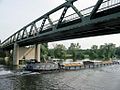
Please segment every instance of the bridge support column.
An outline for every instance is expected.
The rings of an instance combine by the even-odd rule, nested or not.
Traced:
[[[35,58],[39,63],[40,61],[40,44],[36,44],[35,47]]]
[[[13,56],[13,65],[19,65],[19,58],[18,60],[19,54],[19,45],[16,43],[14,43]]]

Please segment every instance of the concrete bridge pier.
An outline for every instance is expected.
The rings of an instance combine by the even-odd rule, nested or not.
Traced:
[[[13,65],[19,65],[20,60],[25,60],[36,59],[39,63],[40,61],[40,44],[33,45],[29,46],[20,47],[17,43],[14,43],[13,56]]]
[[[40,44],[36,44],[35,47],[35,58],[39,63],[40,61]]]
[[[13,54],[13,65],[19,65],[19,61],[18,57],[19,53],[19,45],[16,43],[14,43]]]

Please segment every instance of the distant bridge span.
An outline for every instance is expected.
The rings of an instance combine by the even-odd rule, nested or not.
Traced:
[[[71,0],[67,1],[61,5],[50,11],[44,15],[25,26],[21,29],[9,37],[4,41],[2,43],[3,48],[8,49],[13,48],[15,42],[19,44],[21,46],[31,45],[33,44],[45,42],[49,42],[63,40],[69,39],[86,37],[93,36],[102,35],[119,33],[120,31],[120,0],[98,0],[98,1],[95,6],[92,6],[80,11],[73,5],[73,3],[78,0]],[[49,16],[62,8],[64,8],[64,9],[59,19],[59,20],[54,21],[53,22]],[[70,7],[76,12],[66,17],[65,16],[65,15],[67,11]],[[35,25],[40,21],[43,21],[38,25],[40,26]],[[49,23],[45,24],[45,23],[47,19]]]

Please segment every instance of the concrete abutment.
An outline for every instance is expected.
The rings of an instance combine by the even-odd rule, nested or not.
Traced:
[[[21,47],[16,43],[14,44],[13,55],[13,65],[19,65],[19,61],[21,60],[25,60],[36,59],[39,63],[40,61],[40,44],[36,44],[34,45]]]

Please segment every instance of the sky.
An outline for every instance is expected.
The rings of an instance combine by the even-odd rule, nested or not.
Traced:
[[[65,2],[65,0],[0,0],[0,38],[2,41],[4,40],[17,31],[34,20],[38,18],[47,12],[51,10],[61,4]],[[85,38],[70,40],[61,41],[49,43],[49,48],[53,48],[57,42],[57,44],[63,44],[67,47],[69,47],[70,43],[72,42],[76,43],[80,43],[82,49],[83,48],[89,48],[93,45],[100,45],[106,43],[114,43],[118,46],[120,46],[120,44],[119,40],[120,34],[117,34],[113,35],[101,36]],[[81,10],[85,8],[95,4],[98,1],[96,0],[79,0],[74,3],[74,5],[79,9],[77,10]],[[53,21],[59,18],[59,16],[62,10],[61,10],[50,16]],[[66,15],[67,15],[71,13],[75,13],[70,9],[69,9]]]

